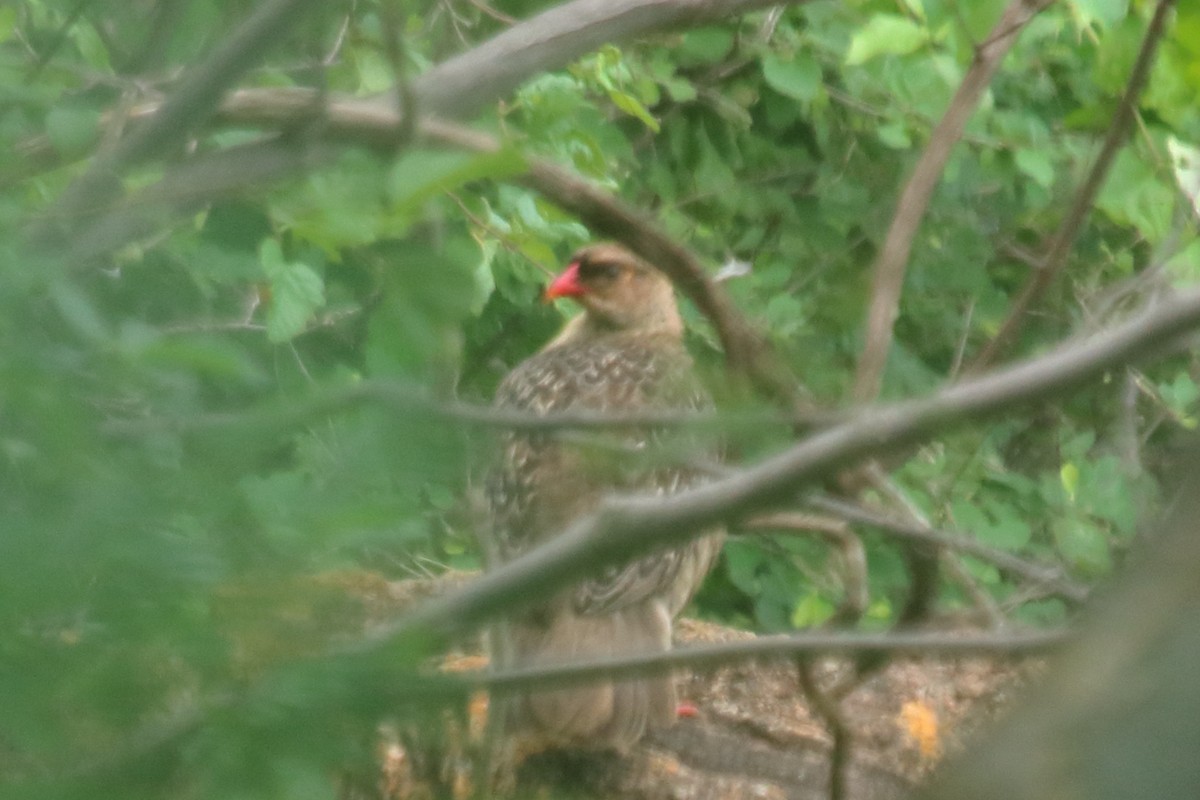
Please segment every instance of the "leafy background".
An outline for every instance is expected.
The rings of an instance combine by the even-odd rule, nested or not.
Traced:
[[[336,616],[338,591],[314,591],[313,576],[377,574],[392,580],[478,566],[469,493],[487,459],[489,433],[438,411],[447,398],[486,404],[503,373],[550,338],[571,309],[536,302],[545,281],[590,234],[578,221],[512,180],[532,154],[564,164],[641,208],[712,263],[752,265],[726,286],[823,408],[846,405],[859,353],[872,264],[901,186],[1004,3],[929,0],[813,2],[598,50],[565,69],[533,78],[476,122],[507,143],[498,155],[411,148],[390,158],[348,147],[332,163],[269,187],[214,199],[94,265],[46,255],[25,236],[110,139],[102,115],[171,92],[181,72],[229,34],[249,8],[236,0],[28,2],[0,7],[0,285],[0,691],[0,769],[6,795],[59,797],[104,786],[62,768],[124,752],[149,722],[169,726],[212,698],[276,669],[244,714],[217,714],[179,747],[102,775],[126,797],[155,796],[187,775],[185,796],[325,796],[329,766],[369,755],[363,740],[324,733],[372,717],[407,661],[317,669],[301,657],[314,605]],[[888,399],[921,395],[957,376],[998,329],[1095,156],[1144,33],[1152,4],[1119,0],[1058,2],[1027,26],[956,147],[915,242],[883,391]],[[1113,371],[1103,383],[991,425],[941,437],[895,467],[893,478],[932,522],[1093,583],[1121,564],[1143,510],[1155,504],[1173,438],[1197,424],[1197,363],[1184,350],[1150,370]],[[1096,331],[1123,317],[1137,301],[1197,280],[1200,250],[1190,204],[1178,187],[1200,159],[1200,5],[1182,2],[1160,50],[1136,123],[1063,274],[1022,332],[1015,354],[1034,354],[1072,333]],[[697,604],[697,614],[762,631],[785,631],[828,621],[842,594],[832,553],[816,539],[735,537]],[[395,84],[379,2],[323,5],[264,57],[243,86],[317,86],[358,96]],[[409,2],[403,14],[404,69],[413,75],[545,7],[545,3]],[[1063,622],[1067,608],[966,557],[967,575],[1011,619],[1036,624]],[[864,627],[894,621],[908,580],[897,548],[867,531],[871,603]],[[720,350],[709,324],[688,306],[689,345],[721,396]],[[790,433],[768,426],[736,432],[736,448],[748,461],[786,446]],[[188,145],[208,153],[254,138],[253,130],[213,129]],[[974,609],[968,582],[946,581],[938,601],[946,614]],[[433,403],[388,403],[362,387],[410,389]],[[152,164],[124,176],[128,187],[149,185],[163,169]],[[39,136],[50,143],[49,157],[30,155]]]

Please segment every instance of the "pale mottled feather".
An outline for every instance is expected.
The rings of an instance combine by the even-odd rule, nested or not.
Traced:
[[[619,290],[598,280],[591,295],[581,300],[587,310],[545,349],[513,369],[497,390],[496,406],[540,414],[572,410],[608,412],[707,408],[710,402],[694,376],[691,360],[681,345],[681,326],[667,280],[624,251],[604,245],[599,254],[632,265],[638,282],[623,300]],[[689,600],[719,552],[719,534],[710,534],[681,547],[654,553],[627,564],[613,566],[505,624],[503,659],[510,667],[593,659],[640,652],[658,652],[670,648],[672,619]],[[565,440],[551,433],[510,433],[502,440],[502,454],[487,484],[496,557],[502,564],[559,533],[612,492],[673,493],[694,484],[699,476],[678,466],[643,463]],[[552,744],[627,747],[647,730],[671,724],[676,700],[671,679],[667,676],[591,684],[530,694],[515,701],[514,725]],[[611,435],[621,448],[653,451],[662,434],[632,427]]]

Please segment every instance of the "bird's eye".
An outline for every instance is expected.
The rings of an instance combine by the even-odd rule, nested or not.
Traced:
[[[599,261],[595,262],[587,260],[582,260],[579,265],[579,274],[581,279],[590,281],[597,280],[611,280],[616,278],[620,271],[620,267],[616,264],[609,262]]]

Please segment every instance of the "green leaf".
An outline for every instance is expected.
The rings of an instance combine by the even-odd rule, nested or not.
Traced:
[[[678,52],[678,60],[682,65],[692,66],[717,63],[724,59],[734,45],[734,37],[731,31],[726,28],[714,26],[690,30],[683,36],[683,43]]]
[[[1097,199],[1097,206],[1116,223],[1134,226],[1140,234],[1152,242],[1161,241],[1171,228],[1172,209],[1175,203],[1174,189],[1159,178],[1156,168],[1126,148],[1119,154]]]
[[[99,114],[93,110],[64,105],[53,108],[46,116],[46,133],[58,154],[66,158],[75,157],[90,150],[98,139]]]
[[[879,599],[870,604],[865,614],[866,619],[878,621],[888,621],[892,619],[893,615],[893,609],[891,603],[886,599]]]
[[[1165,262],[1167,270],[1174,277],[1176,285],[1193,286],[1200,282],[1200,239],[1191,242]]]
[[[908,127],[904,122],[898,120],[879,126],[876,130],[876,134],[882,143],[896,150],[907,150],[911,148],[912,142]]]
[[[471,315],[479,315],[487,301],[496,288],[492,267],[499,244],[496,240],[488,239],[480,243],[481,257],[477,266],[472,274],[474,281],[474,290],[470,307]]]
[[[678,78],[667,78],[662,80],[662,84],[671,100],[677,103],[689,102],[697,97],[697,91],[694,85],[689,81]]]
[[[80,337],[97,341],[108,339],[110,333],[107,323],[91,298],[75,283],[66,279],[55,281],[51,288],[50,295],[62,318]]]
[[[84,19],[69,27],[69,35],[74,42],[79,52],[87,62],[89,66],[99,71],[106,73],[112,69],[109,59],[109,53],[104,41],[91,23]]]
[[[269,341],[277,343],[288,341],[303,332],[316,311],[324,305],[324,283],[319,274],[306,264],[284,262],[278,243],[273,239],[265,239],[259,247],[260,262],[271,289],[271,296],[267,314],[267,332]]]
[[[1198,215],[1200,215],[1200,148],[1191,146],[1173,136],[1167,138],[1167,147],[1172,163],[1172,167],[1178,187],[1183,193]]]
[[[764,78],[769,86],[784,95],[807,103],[814,99],[821,88],[822,75],[820,65],[807,53],[786,60],[775,54],[769,53],[762,58],[762,69]]]
[[[1125,18],[1129,10],[1129,0],[1071,0],[1070,5],[1077,17],[1082,27],[1098,24],[1103,27],[1108,27]]]
[[[952,511],[955,525],[966,533],[991,546],[1010,551],[1017,551],[1027,545],[1031,538],[1031,527],[1021,518],[1017,509],[996,503],[987,503],[983,509],[979,504],[965,500],[957,500],[952,503]]]
[[[1068,619],[1067,608],[1063,601],[1057,599],[1041,600],[1022,604],[1017,611],[1017,618],[1021,623],[1039,627],[1063,624]]]
[[[793,627],[798,629],[814,627],[823,623],[832,617],[836,609],[829,600],[814,592],[808,592],[796,604],[791,616],[791,623]]]
[[[1177,373],[1173,381],[1157,385],[1159,393],[1168,407],[1175,415],[1187,415],[1200,396],[1200,389],[1190,375],[1182,371]]]
[[[850,66],[862,64],[882,55],[903,55],[913,52],[929,42],[929,35],[925,28],[912,20],[898,15],[880,14],[873,17],[853,35],[845,59],[845,65]]]
[[[1004,10],[1009,5],[1008,0],[972,0],[971,2],[959,4],[954,7],[952,12],[955,26],[961,25],[966,34],[975,42],[981,41],[988,37]]]
[[[1074,503],[1079,483],[1079,469],[1074,463],[1068,462],[1062,465],[1060,469],[1060,483],[1069,501]]]
[[[484,179],[501,179],[520,174],[526,170],[527,162],[520,152],[511,148],[504,148],[496,152],[475,154],[438,151],[410,150],[393,164],[388,177],[388,188],[393,201],[400,210],[411,213],[433,197],[459,188],[469,182]]]
[[[1022,172],[1044,188],[1049,188],[1054,181],[1054,171],[1047,149],[1039,148],[1035,149],[1025,148],[1018,148],[1015,155],[1015,163]]]
[[[1141,48],[1145,29],[1145,22],[1137,16],[1131,16],[1105,30],[1099,41],[1092,71],[1093,82],[1104,92],[1114,97],[1118,96],[1123,91],[1130,72]]]
[[[457,360],[461,337],[461,322],[479,306],[481,287],[475,274],[480,266],[478,245],[465,235],[444,240],[435,247],[425,243],[402,241],[381,242],[373,249],[369,259],[385,276],[385,292],[369,321],[366,364],[374,377],[400,375],[428,377]]]
[[[1139,488],[1115,456],[1105,455],[1081,465],[1077,504],[1079,509],[1093,518],[1109,523],[1111,531],[1130,536],[1135,530],[1138,513]]]
[[[779,338],[789,338],[803,330],[807,322],[807,309],[803,303],[793,295],[782,293],[777,293],[767,301],[765,311],[772,333]]]
[[[733,584],[748,595],[753,596],[759,594],[761,581],[758,576],[759,569],[764,557],[761,549],[753,546],[747,542],[734,540],[728,542],[724,549],[724,556],[728,573]]]
[[[345,247],[364,245],[390,234],[401,232],[405,226],[399,215],[388,213],[384,190],[386,171],[383,161],[374,155],[360,151],[346,151],[339,156],[337,163],[307,175],[296,185],[282,187],[277,191],[275,201],[268,206],[274,230],[284,230],[291,234],[294,243],[301,241],[314,244],[322,250],[329,261],[338,261]]]
[[[245,475],[239,483],[239,489],[245,498],[251,511],[266,531],[281,542],[300,536],[294,517],[297,509],[305,499],[311,497],[311,488],[300,474],[293,472],[276,472],[264,476]]]
[[[16,9],[12,7],[7,6],[0,8],[0,43],[8,41],[14,33],[16,27],[17,13]]]
[[[1085,575],[1096,577],[1107,573],[1111,568],[1111,558],[1106,535],[1100,527],[1084,518],[1076,516],[1068,516],[1054,520],[1052,527],[1056,544],[1063,557],[1077,570]]]
[[[919,19],[923,22],[926,21],[926,12],[924,6],[923,0],[902,0],[904,6],[909,11],[911,15]]]
[[[660,131],[660,126],[658,122],[649,111],[637,98],[622,90],[615,88],[610,88],[607,93],[611,101],[620,109],[642,121],[649,128],[656,133]]]
[[[370,94],[390,90],[396,82],[396,76],[390,63],[381,53],[371,50],[357,49],[354,58],[354,64],[358,77],[358,91],[364,94]]]

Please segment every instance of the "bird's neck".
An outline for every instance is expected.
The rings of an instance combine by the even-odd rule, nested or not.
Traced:
[[[648,320],[644,323],[631,327],[618,327],[597,316],[585,311],[568,321],[560,331],[548,344],[543,347],[543,351],[579,342],[612,338],[649,339],[659,339],[672,343],[682,343],[683,324],[681,319],[676,312],[668,318]]]

